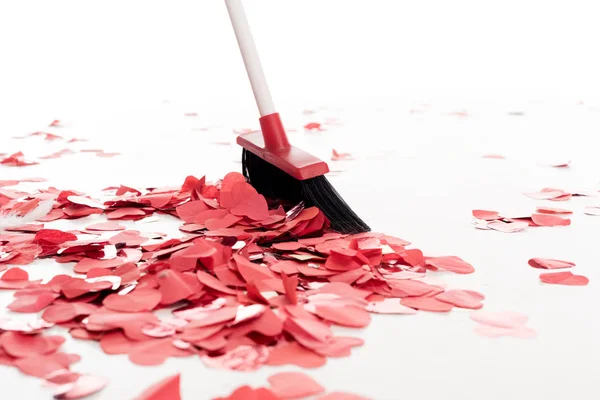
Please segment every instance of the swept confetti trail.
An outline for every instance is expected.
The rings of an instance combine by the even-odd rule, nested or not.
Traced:
[[[561,217],[560,214],[571,214],[572,212],[568,210],[547,207],[537,209],[537,213],[509,217],[496,211],[482,210],[472,210],[475,228],[482,230],[494,230],[506,233],[514,233],[523,231],[529,227],[554,227],[569,226],[571,222],[570,218]]]

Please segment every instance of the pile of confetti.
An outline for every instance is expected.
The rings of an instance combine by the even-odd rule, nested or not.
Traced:
[[[246,371],[265,365],[296,365],[311,369],[325,364],[328,357],[347,357],[353,348],[364,343],[360,338],[333,335],[332,325],[363,328],[371,322],[371,313],[416,314],[417,310],[448,312],[455,307],[481,309],[484,296],[469,290],[450,290],[425,282],[426,275],[444,270],[460,274],[474,273],[472,265],[455,256],[428,257],[406,240],[378,233],[343,235],[329,230],[329,221],[319,209],[299,204],[287,207],[268,201],[248,184],[240,173],[232,172],[213,185],[190,175],[180,187],[139,189],[124,186],[105,188],[108,200],[101,201],[76,191],[51,188],[30,193],[4,187],[0,191],[1,213],[26,214],[44,201],[53,201],[53,210],[38,222],[0,234],[0,282],[0,289],[15,290],[13,302],[7,308],[16,313],[41,313],[41,320],[30,324],[7,319],[0,322],[0,362],[56,386],[57,398],[77,398],[76,394],[100,390],[107,381],[69,371],[79,356],[60,352],[63,336],[45,336],[43,330],[55,326],[64,327],[75,339],[99,341],[105,354],[127,354],[131,362],[140,365],[159,365],[170,357],[198,357],[209,367]],[[163,234],[126,230],[118,221],[149,219],[156,212],[180,218],[183,238],[170,238]],[[46,282],[31,280],[25,270],[7,265],[27,265],[42,257],[73,265],[73,275],[58,275]],[[44,228],[43,223],[60,219],[77,219],[103,213],[107,222],[94,223],[81,230],[65,231]],[[161,320],[153,311],[170,308],[172,317]]]

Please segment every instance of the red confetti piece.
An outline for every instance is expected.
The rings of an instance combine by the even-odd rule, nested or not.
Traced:
[[[170,376],[149,387],[133,400],[181,400],[180,387],[180,374],[175,374],[177,375]]]
[[[581,275],[575,275],[569,271],[564,272],[546,273],[540,274],[540,280],[545,283],[551,284],[571,286],[584,286],[588,284],[590,280],[586,277]]]
[[[483,307],[483,304],[481,303],[485,298],[483,295],[477,292],[465,290],[449,290],[435,296],[437,300],[448,303],[457,307],[471,309],[479,309]]]
[[[82,375],[74,382],[63,386],[65,387],[60,387],[58,391],[54,395],[54,399],[69,400],[80,399],[100,391],[106,387],[109,381],[107,378],[89,375]]]
[[[170,337],[163,339],[156,339],[145,341],[135,345],[129,353],[129,360],[137,365],[150,366],[161,365],[170,357],[179,357],[191,355],[189,352],[179,349],[173,345],[173,341]]]
[[[70,365],[79,361],[80,357],[76,355],[58,352],[46,355],[34,355],[15,360],[14,365],[24,374],[40,378],[43,378],[57,371],[68,368]]]
[[[34,313],[38,312],[42,310],[54,302],[58,295],[50,292],[45,291],[30,295],[23,295],[16,298],[12,303],[7,306],[8,309],[14,312],[27,313]]]
[[[282,372],[271,376],[268,379],[274,393],[279,396],[288,399],[296,399],[315,395],[323,392],[326,390],[309,376],[299,372]]]
[[[447,312],[452,310],[453,305],[449,303],[441,301],[431,297],[408,297],[401,299],[401,304],[418,310],[428,311],[435,312]]]
[[[571,220],[566,218],[562,218],[558,216],[554,215],[544,214],[532,214],[531,218],[534,224],[538,226],[554,227],[555,226],[568,226],[571,224]]]
[[[80,316],[86,315],[86,316],[94,312],[98,309],[98,306],[82,302],[73,302],[71,303],[63,303],[55,304],[47,308],[42,315],[42,318],[46,321],[53,323],[63,323],[68,322]]]
[[[242,345],[228,352],[221,356],[213,357],[203,356],[202,359],[205,364],[210,367],[241,371],[252,371],[258,369],[269,358],[269,351],[266,346],[246,346]]]
[[[296,365],[303,368],[316,368],[326,364],[326,358],[309,350],[295,342],[285,342],[278,345],[272,350],[266,363],[268,365],[276,366],[279,365]]]
[[[315,122],[311,122],[304,125],[304,129],[306,130],[313,131],[311,130],[319,131],[323,131],[324,129],[322,128],[320,123]]]
[[[20,358],[38,355],[43,355],[53,353],[64,343],[65,339],[61,336],[28,335],[15,332],[6,332],[1,337],[1,341],[0,342],[6,353],[14,357]]]
[[[85,229],[91,231],[121,231],[126,229],[125,227],[113,221],[107,221],[109,222],[99,223],[87,226]]]
[[[38,232],[44,228],[44,224],[27,224],[25,225],[20,226],[4,229],[7,231],[21,232],[34,233]]]
[[[353,158],[351,154],[349,153],[340,153],[338,152],[334,149],[332,149],[332,153],[331,160],[334,161],[344,160],[348,160]]]
[[[238,216],[245,216],[253,220],[257,221],[261,221],[269,217],[268,207],[265,199],[262,195],[258,194],[239,203],[238,205],[231,209],[231,213]]]
[[[0,159],[0,164],[8,166],[18,166],[16,167],[25,166],[29,166],[39,164],[38,162],[30,161],[26,161],[25,158],[24,154],[21,152],[17,152],[1,160]]]
[[[0,180],[0,187],[9,186],[14,186],[19,184],[20,182],[17,180]]]
[[[369,313],[363,308],[350,306],[342,307],[334,307],[326,305],[316,305],[316,313],[319,317],[339,325],[358,328],[367,326],[370,322],[371,319]]]
[[[529,223],[521,221],[501,222],[503,221],[494,221],[487,223],[487,227],[491,229],[505,233],[513,233],[520,232],[526,229],[529,225]]]
[[[13,268],[12,268],[5,273],[4,273],[0,279],[1,280],[6,282],[23,281],[27,281],[29,278],[28,273],[22,269],[17,267]]]
[[[441,257],[430,258],[426,260],[426,265],[432,266],[436,268],[453,272],[460,274],[469,274],[475,271],[474,267],[458,257],[454,256],[447,256]]]
[[[529,197],[536,200],[555,200],[565,196],[570,195],[562,190],[558,189],[546,188],[539,192],[535,192],[525,193],[524,194]]]
[[[491,221],[495,220],[500,219],[500,217],[496,211],[478,210],[473,210],[472,213],[473,217],[474,217],[481,220]]]
[[[160,302],[162,297],[161,292],[153,289],[138,289],[125,295],[113,294],[106,297],[103,302],[103,305],[109,309],[114,311],[127,312],[140,312],[153,310]]]
[[[281,397],[277,396],[271,391],[265,388],[260,388],[254,389],[249,386],[245,385],[238,388],[227,397],[220,397],[212,399],[214,400],[283,400]]]
[[[324,356],[331,357],[346,357],[351,355],[351,349],[354,347],[363,345],[364,341],[361,339],[349,337],[333,337],[325,346],[319,347],[316,351],[320,354]]]
[[[124,262],[121,258],[103,260],[87,258],[82,258],[74,267],[74,272],[82,274],[88,273],[91,269],[98,268],[114,268],[124,263]]]
[[[181,273],[173,270],[163,270],[157,276],[159,286],[159,290],[162,296],[160,304],[166,305],[175,303],[188,297],[194,294],[192,287],[185,279]]]
[[[537,213],[548,214],[572,214],[572,211],[570,210],[560,208],[548,207],[537,207],[536,211]]]
[[[203,271],[196,271],[196,275],[199,281],[203,284],[213,289],[226,294],[230,294],[234,295],[236,293],[235,290],[229,288],[225,285],[219,280],[211,275]]]
[[[28,276],[27,272],[19,268],[11,268],[6,271],[0,278],[0,289],[8,289],[13,290],[26,288],[37,282],[32,282],[28,280]],[[14,258],[10,260],[14,264]]]
[[[205,225],[208,230],[214,231],[227,228],[237,223],[243,219],[241,216],[237,216],[227,213],[222,219],[216,218],[207,219],[205,222]]]
[[[120,219],[124,219],[128,217],[143,217],[147,214],[142,210],[138,208],[134,208],[130,207],[131,208],[123,208],[110,212],[106,215],[107,219],[112,220]]]
[[[399,299],[385,299],[381,301],[373,302],[369,303],[365,310],[370,312],[384,314],[415,314],[418,312],[414,309],[401,304]]]
[[[570,268],[575,266],[576,264],[568,261],[564,261],[552,259],[534,258],[528,261],[529,265],[535,268],[546,269],[557,269]]]
[[[62,124],[60,120],[54,120],[47,126],[52,127],[58,127],[62,126]]]
[[[94,282],[92,283],[85,280],[79,279],[73,279],[65,283],[62,287],[62,293],[66,298],[71,299],[90,293],[94,292],[98,292],[112,287],[111,283],[106,281]]]

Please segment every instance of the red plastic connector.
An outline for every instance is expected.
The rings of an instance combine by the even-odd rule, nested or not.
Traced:
[[[312,155],[298,148],[291,146],[289,142],[284,128],[278,113],[273,113],[260,118],[260,123],[262,132],[254,132],[238,136],[237,143],[247,150],[299,180],[304,180],[323,175],[329,172],[327,163]]]

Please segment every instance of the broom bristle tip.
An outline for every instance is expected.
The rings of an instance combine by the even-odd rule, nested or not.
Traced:
[[[304,180],[298,180],[244,148],[242,156],[243,173],[247,180],[256,190],[267,198],[284,200],[296,204],[303,201],[307,207],[314,206],[320,209],[330,221],[332,229],[341,233],[350,234],[362,233],[370,231],[369,227],[350,207],[338,193],[324,175],[319,176]]]

